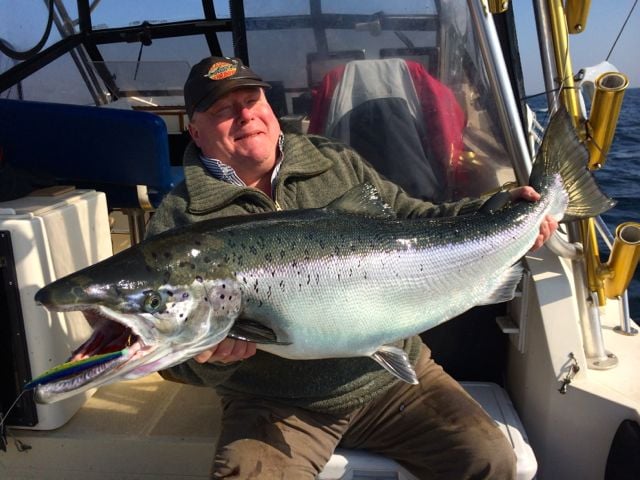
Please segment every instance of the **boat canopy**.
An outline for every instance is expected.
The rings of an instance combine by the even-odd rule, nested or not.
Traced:
[[[308,0],[286,1],[136,0],[29,0],[13,3],[0,20],[0,98],[144,110],[157,113],[167,120],[170,134],[185,136],[187,120],[181,89],[191,66],[210,54],[240,58],[272,85],[267,95],[285,131],[303,131],[338,138],[353,146],[384,175],[398,183],[415,196],[442,201],[481,194],[525,177],[531,152],[524,143],[523,88],[511,12],[488,16],[479,6],[455,0],[404,1]]]

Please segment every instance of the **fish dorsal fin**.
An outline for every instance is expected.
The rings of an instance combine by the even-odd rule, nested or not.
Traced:
[[[396,215],[392,208],[381,199],[378,191],[371,183],[364,183],[352,188],[340,197],[326,206],[326,209],[373,217],[390,218],[396,218]]]
[[[241,318],[236,320],[236,321],[228,334],[229,337],[240,340],[248,341],[260,344],[290,345],[290,342],[279,342],[274,331],[266,326],[256,321],[242,318]]]
[[[377,349],[371,356],[374,360],[394,376],[410,384],[419,384],[414,368],[411,365],[405,351],[397,347],[389,345],[383,345]]]

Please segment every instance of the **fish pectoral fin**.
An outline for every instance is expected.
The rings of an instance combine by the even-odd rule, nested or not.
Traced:
[[[247,341],[260,344],[289,345],[290,342],[279,342],[274,331],[266,326],[256,321],[247,319],[237,319],[228,334],[229,337],[239,340]]]
[[[374,360],[394,376],[410,384],[417,384],[419,383],[414,369],[410,363],[406,352],[400,348],[388,345],[383,345],[374,353],[370,356]]]
[[[489,296],[482,301],[479,305],[488,305],[510,301],[515,297],[515,291],[523,276],[524,268],[521,262],[518,262],[501,274],[497,279],[495,283],[495,288],[490,292]]]

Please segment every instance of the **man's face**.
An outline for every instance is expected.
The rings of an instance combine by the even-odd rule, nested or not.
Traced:
[[[248,185],[254,180],[245,176],[261,175],[272,169],[275,164],[278,138],[280,133],[279,123],[266,99],[263,89],[258,87],[249,87],[235,90],[219,99],[206,112],[196,112],[189,125],[189,131],[195,143],[202,151],[205,156],[219,160],[232,167]]]

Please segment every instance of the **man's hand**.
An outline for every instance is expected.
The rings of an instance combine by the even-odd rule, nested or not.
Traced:
[[[195,356],[193,359],[199,363],[229,363],[243,360],[252,356],[256,353],[256,343],[244,341],[227,337],[223,341],[211,348]]]
[[[551,216],[546,216],[541,224],[539,233],[530,251],[534,251],[538,249],[551,237],[558,227],[558,222]],[[529,186],[524,186],[513,189],[509,192],[511,200],[513,201],[521,199],[533,202],[538,201],[541,197],[539,193]]]

